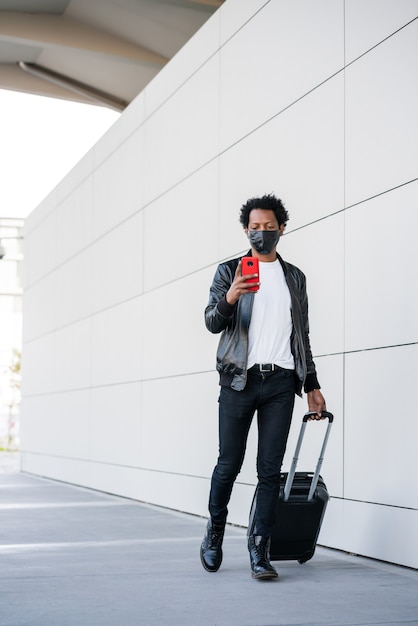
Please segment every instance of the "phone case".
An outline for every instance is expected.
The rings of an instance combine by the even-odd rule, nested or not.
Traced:
[[[244,257],[241,259],[242,267],[242,276],[250,275],[255,273],[259,274],[259,263],[258,258],[254,257]],[[260,279],[257,277],[246,280],[249,282],[253,282],[257,283]],[[259,287],[255,286],[250,288],[249,290],[254,292],[258,291]]]

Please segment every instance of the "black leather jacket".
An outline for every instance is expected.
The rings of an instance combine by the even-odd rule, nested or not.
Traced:
[[[213,333],[222,333],[219,343],[217,354],[217,369],[220,374],[220,384],[231,387],[235,390],[240,391],[244,389],[247,375],[246,371],[248,348],[248,331],[251,317],[254,294],[250,293],[240,298],[235,305],[230,305],[226,300],[226,294],[232,284],[240,257],[218,265],[210,290],[209,302],[205,310],[205,323],[209,331]],[[308,304],[305,275],[296,267],[286,262],[277,254],[284,271],[285,277],[291,295],[293,328],[291,339],[291,348],[295,363],[295,370],[298,382],[296,393],[301,396],[302,388],[306,392],[320,388],[316,375],[315,365],[313,361],[309,339]],[[252,256],[250,251],[246,256]]]

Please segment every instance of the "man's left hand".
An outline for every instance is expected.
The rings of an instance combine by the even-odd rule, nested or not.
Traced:
[[[322,411],[326,411],[326,403],[324,397],[319,389],[315,389],[307,393],[307,398],[309,410],[310,412],[314,412],[318,415],[308,418],[316,420],[324,419],[322,416]]]

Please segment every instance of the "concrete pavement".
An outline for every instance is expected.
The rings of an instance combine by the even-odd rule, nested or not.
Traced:
[[[290,562],[276,563],[280,576],[278,581],[255,581],[250,577],[245,529],[228,526],[224,544],[224,562],[218,573],[210,574],[202,569],[199,558],[199,547],[206,523],[204,519],[53,481],[11,471],[8,465],[8,471],[0,473],[0,626],[215,626],[354,625],[393,626],[418,624],[418,572],[318,547],[315,557],[306,565]]]

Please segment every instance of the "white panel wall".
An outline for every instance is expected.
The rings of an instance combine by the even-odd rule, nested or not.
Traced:
[[[239,206],[251,196],[275,191],[284,201],[292,217],[280,247],[283,256],[306,271],[310,296],[311,338],[319,375],[329,407],[336,419],[322,471],[332,495],[320,538],[322,544],[418,568],[418,507],[414,453],[418,434],[413,389],[416,374],[418,327],[417,255],[417,120],[418,0],[298,0],[228,0],[128,108],[115,125],[27,220],[24,334],[24,398],[22,428],[22,464],[24,470],[205,516],[210,478],[217,454],[217,376],[214,370],[217,341],[204,327],[203,316],[209,288],[218,261],[245,252],[247,244],[238,221]],[[245,525],[255,482],[256,428],[252,428],[246,459],[230,504],[230,522]],[[312,469],[325,424],[309,424],[310,445],[305,450],[299,469]],[[285,467],[289,464],[306,400],[297,399]]]

